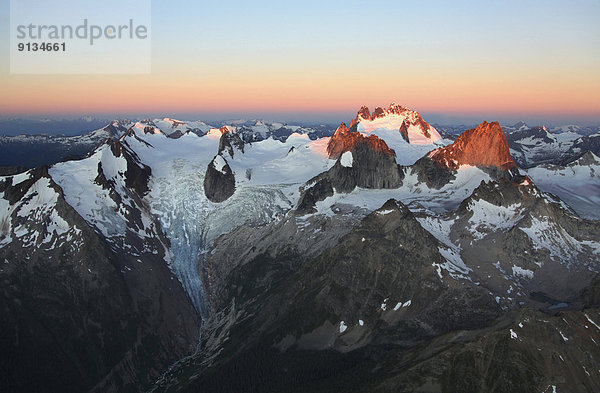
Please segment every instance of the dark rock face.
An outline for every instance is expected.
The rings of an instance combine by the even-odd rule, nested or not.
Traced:
[[[166,137],[173,139],[178,139],[180,138],[185,134],[180,131],[181,130],[176,130],[176,131],[171,133]]]
[[[235,153],[234,148],[244,153],[244,142],[237,133],[232,133],[228,131],[223,133],[219,141],[219,147],[218,154],[223,155],[223,153],[227,153],[232,159]]]
[[[410,143],[408,132],[408,128],[405,120],[402,124],[399,130],[404,140],[408,143]]]
[[[18,174],[26,171],[27,169],[26,167],[22,166],[0,166],[0,176],[9,176]]]
[[[600,350],[593,342],[600,339],[600,332],[589,320],[600,321],[600,312],[596,307],[581,311],[567,310],[554,316],[523,307],[504,312],[485,284],[474,281],[455,281],[439,276],[432,264],[445,263],[439,251],[440,244],[419,222],[409,208],[392,199],[364,219],[334,245],[310,258],[293,247],[283,247],[273,254],[264,244],[275,244],[291,234],[279,236],[283,228],[264,230],[256,237],[246,238],[248,243],[244,248],[238,232],[219,245],[215,253],[215,265],[235,245],[244,263],[230,265],[229,261],[212,273],[226,275],[214,281],[215,309],[208,319],[202,345],[206,351],[176,373],[170,388],[176,391],[238,391],[250,388],[260,392],[287,391],[292,387],[294,392],[333,391],[381,392],[400,391],[469,391],[520,392],[542,391],[551,385],[581,391],[595,391],[600,385],[600,377],[584,371],[596,368]],[[519,202],[533,210],[547,206],[533,185],[525,186],[504,180],[481,185],[471,199],[507,206]],[[597,278],[586,292],[589,307],[597,302]],[[498,247],[509,249],[516,246],[509,238]],[[465,201],[458,214],[470,215]]]
[[[212,359],[208,364],[199,358],[190,369],[183,372],[186,376],[176,388],[191,392],[201,387],[207,391],[236,391],[251,386],[260,391],[287,391],[291,385],[299,392],[315,391],[315,385],[324,391],[372,391],[377,384],[387,382],[388,377],[401,375],[404,365],[422,362],[420,349],[436,336],[446,334],[454,329],[467,329],[466,335],[476,335],[476,329],[491,325],[500,313],[500,308],[484,289],[474,286],[467,288],[448,288],[437,274],[431,263],[442,263],[443,259],[437,250],[438,241],[421,227],[411,212],[399,202],[391,200],[366,218],[337,244],[316,257],[299,264],[291,262],[300,256],[292,252],[269,256],[263,254],[229,272],[228,277],[215,292],[220,294],[220,311],[210,316],[203,340],[204,355]],[[388,390],[400,391],[400,383],[388,383]],[[433,354],[446,347],[449,341],[437,342],[439,350],[428,352]]]
[[[446,147],[437,149],[427,155],[440,166],[449,169],[456,169],[463,165],[468,165],[490,167],[496,167],[508,170],[516,167],[516,163],[512,159],[507,141],[498,122],[489,123],[484,122],[476,128],[468,130],[456,139],[454,143]]]
[[[348,167],[344,166],[340,160],[329,170],[328,176],[334,188],[339,192],[350,192],[357,187],[372,189],[398,188],[402,183],[402,172],[399,170],[395,160],[395,155],[390,154],[391,149],[385,149],[387,145],[382,148],[377,147],[373,149],[373,144],[368,137],[367,139],[358,143],[352,150],[344,154],[352,154],[352,166]]]
[[[228,127],[225,126],[220,129],[222,133],[219,142],[218,154],[214,158],[208,166],[204,180],[204,189],[206,197],[211,201],[217,203],[223,202],[230,198],[235,192],[235,176],[225,158],[227,156],[233,159],[236,151],[244,153],[244,142],[238,133],[232,133]],[[246,177],[250,179],[252,175],[251,171],[246,173]]]
[[[316,202],[324,200],[328,197],[333,196],[334,190],[330,180],[326,178],[316,180],[316,183],[307,189],[302,195],[297,206],[296,210],[299,215],[309,214],[315,212],[315,206]]]
[[[564,208],[563,204],[553,201],[551,195],[542,194],[532,182],[515,183],[507,178],[492,182],[482,182],[452,215],[451,239],[463,248],[461,256],[465,264],[473,269],[473,276],[489,289],[503,296],[512,285],[518,286],[521,300],[525,303],[533,302],[535,307],[546,308],[562,303],[572,305],[583,302],[576,299],[596,274],[590,267],[598,264],[598,255],[584,244],[595,244],[600,237],[600,227],[597,222],[580,218]],[[505,272],[517,278],[516,282],[506,282]],[[554,246],[551,250],[539,247],[548,241]]]
[[[596,375],[579,374],[596,362],[597,349],[583,343],[583,339],[572,345],[566,343],[556,336],[559,331],[570,337],[585,337],[588,341],[597,340],[596,333],[584,328],[586,318],[584,312],[566,312],[556,317],[530,310],[523,310],[513,317],[502,320],[495,326],[489,329],[471,333],[459,338],[459,333],[451,333],[427,345],[420,351],[413,351],[391,355],[382,367],[389,374],[361,391],[378,392],[401,391],[482,392],[496,392],[501,393],[543,391],[563,390],[577,392],[596,391],[600,385]],[[598,309],[588,310],[590,318],[598,319]],[[419,354],[436,352],[431,358],[423,359]],[[395,366],[405,362],[411,363],[403,367]],[[569,367],[570,362],[574,362],[579,367]],[[442,339],[449,344],[440,344]],[[554,361],[557,356],[560,363]]]
[[[417,174],[419,182],[425,183],[429,188],[440,189],[455,179],[456,179],[457,170],[448,169],[440,166],[426,155],[410,167],[410,169]],[[504,179],[511,180],[512,182],[519,183],[523,182],[527,177],[520,174],[517,168],[513,168],[509,171],[496,167],[492,167],[480,166],[479,168],[491,176],[491,178],[495,180]]]
[[[587,306],[592,307],[596,307],[600,306],[600,274],[595,276],[590,285],[584,292],[585,301]]]
[[[148,183],[151,176],[151,168],[143,164],[137,155],[129,146],[126,140],[121,141],[116,141],[111,143],[111,150],[116,157],[123,156],[127,162],[127,169],[125,174],[126,184],[128,188],[134,190],[140,196],[146,195],[149,190]]]
[[[337,141],[330,142],[330,146],[334,146],[331,151],[336,154],[339,150],[352,155],[352,166],[343,166],[340,154],[335,165],[329,170],[319,175],[308,182],[311,186],[305,187],[298,204],[297,212],[301,214],[313,212],[315,203],[333,195],[333,190],[344,193],[349,193],[357,187],[372,189],[386,189],[397,188],[401,186],[404,173],[395,162],[395,154],[384,141],[374,136],[365,137],[357,133],[344,133],[339,136]]]
[[[204,180],[204,191],[207,198],[211,201],[217,203],[223,202],[230,198],[235,193],[235,177],[226,160],[221,155],[217,155],[208,166],[207,169]]]
[[[442,167],[426,156],[418,160],[411,168],[416,171],[419,181],[425,183],[429,188],[439,189],[456,178],[454,171]]]
[[[91,228],[65,200],[61,189],[49,176],[45,167],[31,171],[31,177],[21,184],[3,183],[1,192],[15,210],[10,219],[13,228],[19,226],[35,236],[24,239],[16,239],[0,248],[0,259],[3,263],[0,273],[0,306],[3,311],[0,326],[3,335],[0,341],[0,366],[3,376],[0,382],[0,391],[88,392],[138,392],[147,389],[168,365],[193,351],[197,339],[199,322],[197,315],[186,294],[165,263],[162,236],[130,243],[130,249],[122,249]],[[57,194],[56,203],[47,210],[39,211],[34,218],[18,216],[29,200],[25,195],[34,187],[47,187],[36,192]],[[47,228],[55,213],[67,223],[68,233],[59,234]]]
[[[531,206],[542,201],[541,194],[532,182],[529,186],[521,186],[517,183],[512,182],[508,179],[503,178],[493,182],[482,182],[472,193],[472,194],[461,203],[457,210],[458,215],[466,212],[468,206],[473,201],[483,200],[497,206],[506,206],[518,204],[525,206]]]

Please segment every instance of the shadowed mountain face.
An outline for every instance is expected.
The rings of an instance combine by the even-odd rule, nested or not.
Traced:
[[[336,164],[329,170],[310,180],[304,189],[297,208],[298,212],[310,213],[315,211],[315,204],[331,196],[336,192],[349,193],[358,187],[368,189],[392,189],[401,186],[404,174],[400,167],[396,164],[394,151],[389,148],[384,141],[373,135],[367,137],[357,132],[347,132],[343,123],[330,140],[327,149],[331,158],[337,157]]]
[[[519,261],[515,270],[463,254],[467,265],[448,269],[453,248],[444,235],[432,236],[430,218],[417,216],[399,201],[391,200],[362,220],[347,234],[311,258],[293,249],[302,235],[288,232],[283,237],[279,235],[285,226],[272,231],[266,230],[244,246],[237,243],[234,253],[226,263],[221,259],[225,250],[232,250],[233,239],[223,238],[210,261],[213,280],[217,271],[225,275],[212,282],[214,294],[213,312],[206,322],[202,346],[204,352],[173,374],[170,382],[160,387],[166,391],[195,391],[226,392],[246,389],[268,392],[288,390],[300,392],[349,390],[362,392],[415,391],[420,390],[526,392],[570,384],[580,390],[600,386],[600,379],[594,374],[581,379],[581,371],[594,367],[600,352],[593,343],[600,335],[600,330],[593,325],[600,317],[597,309],[580,310],[595,299],[595,287],[582,291],[573,287],[570,297],[553,292],[541,292]],[[535,189],[506,183],[481,187],[474,193],[473,200],[489,200],[502,206],[521,202],[536,218],[535,206],[547,204]],[[504,241],[495,240],[511,255],[501,260],[517,260],[528,235],[519,228],[508,230]],[[552,308],[563,301],[574,305],[556,316],[552,309],[543,313],[523,304],[541,302]],[[561,277],[550,260],[535,268],[532,277],[548,273]],[[456,214],[467,219],[477,212],[468,199]],[[569,280],[587,284],[591,280],[572,277],[561,283],[546,283],[548,289],[567,288]],[[564,367],[564,361],[550,362],[557,353],[578,367]],[[457,233],[461,246],[469,251],[469,238]],[[497,232],[492,231],[480,246],[488,248]],[[487,264],[497,272],[479,272],[477,264]],[[310,221],[303,229],[308,232],[317,222]],[[589,238],[597,238],[598,224],[592,224],[595,229]],[[269,241],[274,235],[288,244]],[[245,258],[249,250],[257,250],[254,257]],[[542,262],[543,258],[533,255],[530,260]],[[458,218],[455,225],[461,229],[464,225]],[[580,225],[573,216],[571,225]],[[536,295],[528,301],[528,291]],[[480,223],[474,229],[485,230]],[[562,300],[553,302],[552,295]],[[245,236],[239,231],[231,235]]]
[[[111,138],[116,139],[127,131],[127,124],[115,121],[102,128],[83,135],[71,136],[34,135],[0,136],[0,166],[19,166],[30,168],[45,165],[50,165],[64,160],[77,159],[84,157],[107,139]]]
[[[139,204],[133,201],[140,198],[139,190],[144,189],[140,168],[124,145],[115,142],[107,152],[115,159],[122,158],[126,166],[118,179],[111,177],[108,162],[98,168],[99,185],[119,204],[128,221],[127,240],[121,245],[94,230],[65,199],[63,192],[44,167],[16,177],[8,177],[0,181],[0,201],[10,214],[2,217],[1,280],[0,304],[3,309],[1,351],[0,359],[3,376],[0,388],[4,391],[47,391],[51,392],[112,391],[139,391],[140,386],[147,386],[157,378],[165,367],[194,350],[198,332],[198,318],[185,293],[164,262],[166,240],[160,231],[144,240],[132,235],[138,225],[143,227]],[[120,182],[128,188],[127,196],[120,189]]]
[[[600,391],[600,309],[600,224],[585,214],[599,204],[592,191],[597,188],[598,158],[589,151],[564,165],[530,168],[521,176],[499,123],[484,123],[463,133],[450,145],[418,113],[394,104],[387,109],[362,107],[348,129],[342,122],[331,138],[319,138],[306,130],[269,122],[253,122],[217,128],[170,119],[136,122],[119,136],[106,140],[84,157],[0,178],[0,306],[3,310],[0,361],[2,391],[93,392],[469,392]]]

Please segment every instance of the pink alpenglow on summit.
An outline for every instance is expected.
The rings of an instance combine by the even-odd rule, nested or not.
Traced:
[[[454,143],[446,147],[437,149],[429,153],[428,157],[443,167],[451,169],[457,169],[462,165],[483,166],[496,167],[509,170],[517,166],[511,155],[508,143],[501,127],[498,122],[487,123],[485,121],[476,128],[468,130],[458,137]]]
[[[405,140],[411,144],[418,145],[425,145],[434,143],[442,138],[436,129],[425,121],[418,112],[396,104],[392,103],[388,109],[377,107],[371,114],[368,107],[364,106],[360,109],[356,117],[350,124],[350,130],[356,125],[356,131],[369,135],[375,133],[384,132],[390,130],[401,133]]]

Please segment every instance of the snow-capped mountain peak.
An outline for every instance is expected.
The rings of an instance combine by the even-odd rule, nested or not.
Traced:
[[[350,129],[356,126],[356,130],[364,134],[383,133],[391,131],[397,133],[404,127],[407,143],[419,145],[432,144],[442,139],[440,135],[436,129],[425,121],[419,113],[395,103],[392,103],[387,110],[378,106],[371,114],[368,107],[364,106],[358,111],[356,118],[351,122]]]

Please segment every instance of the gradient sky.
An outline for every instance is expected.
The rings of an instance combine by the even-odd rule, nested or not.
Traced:
[[[435,119],[444,119],[449,122],[491,120],[525,120],[548,123],[600,123],[600,1],[305,1],[292,3],[273,1],[152,1],[152,73],[148,75],[10,75],[9,70],[9,0],[0,0],[0,116],[74,116],[87,114],[115,116],[176,116],[188,118],[261,117],[280,120],[348,120],[361,105],[386,106],[392,101],[407,106]]]

